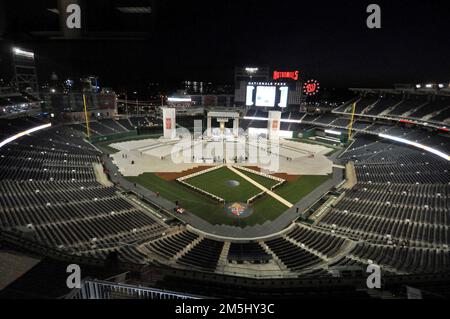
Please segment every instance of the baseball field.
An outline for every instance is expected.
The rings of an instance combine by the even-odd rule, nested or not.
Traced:
[[[154,192],[159,192],[161,196],[173,202],[178,200],[181,207],[212,224],[218,224],[233,225],[241,227],[256,225],[275,219],[288,209],[286,205],[266,193],[248,206],[252,213],[244,218],[237,216],[230,217],[225,208],[229,203],[239,203],[246,204],[248,199],[262,192],[252,181],[269,189],[278,182],[274,180],[248,171],[238,170],[248,178],[242,177],[226,167],[224,167],[184,180],[188,184],[201,189],[225,200],[225,204],[218,203],[210,197],[180,183],[174,179],[168,178],[163,174],[145,173],[135,177],[125,177],[130,181],[141,185]],[[295,204],[312,191],[331,177],[330,175],[304,175],[300,176],[289,176],[285,183],[277,188],[273,192],[291,203]]]

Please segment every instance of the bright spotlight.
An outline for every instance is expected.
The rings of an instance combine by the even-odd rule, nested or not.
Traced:
[[[16,47],[13,48],[13,53],[16,55],[25,57],[30,58],[34,58],[34,53],[32,52],[26,51]]]
[[[251,73],[255,73],[260,69],[253,67],[247,67],[245,68],[246,72]]]

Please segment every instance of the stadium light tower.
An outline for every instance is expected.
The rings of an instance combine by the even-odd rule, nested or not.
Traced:
[[[13,47],[12,49],[14,76],[13,80],[16,87],[19,91],[26,91],[38,98],[39,93],[39,89],[36,69],[35,64],[35,56],[34,52],[25,50],[17,47]]]

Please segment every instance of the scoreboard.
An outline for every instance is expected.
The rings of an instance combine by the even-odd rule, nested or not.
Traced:
[[[246,106],[267,107],[276,107],[285,108],[288,104],[288,100],[289,88],[286,83],[276,82],[249,82],[246,87],[246,97],[245,102]]]
[[[247,72],[238,68],[239,73],[235,73],[235,85],[234,104],[239,107],[246,107],[265,108],[275,110],[286,110],[292,108],[300,107],[303,95],[303,82],[300,78],[300,71],[296,70],[274,70],[273,73],[269,72],[269,68],[265,68],[263,73],[260,72],[263,68],[246,68]],[[315,83],[309,83],[311,87]]]

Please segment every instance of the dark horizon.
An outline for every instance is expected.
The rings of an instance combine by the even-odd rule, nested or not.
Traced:
[[[378,30],[369,30],[366,25],[368,1],[342,1],[330,3],[321,1],[313,3],[286,1],[254,1],[238,2],[229,0],[216,3],[201,1],[186,3],[177,2],[165,3],[156,1],[155,10],[149,20],[132,26],[143,35],[140,39],[90,40],[53,40],[35,33],[55,28],[54,17],[46,18],[33,16],[32,10],[51,7],[53,1],[43,1],[38,4],[28,4],[28,0],[5,4],[5,22],[0,27],[4,54],[12,44],[35,50],[40,83],[48,80],[51,73],[55,72],[62,78],[94,74],[99,76],[102,84],[116,88],[130,86],[145,87],[148,82],[156,81],[170,88],[183,80],[209,81],[220,84],[232,84],[234,66],[267,66],[283,70],[296,69],[302,74],[315,78],[328,87],[391,87],[396,83],[449,82],[450,46],[448,36],[449,25],[444,1],[396,3],[378,0],[382,10],[382,28]],[[96,26],[90,25],[90,30],[116,32],[128,27],[128,22],[116,21],[113,15],[101,14],[103,9],[107,12],[111,2],[101,0],[96,2]]]

